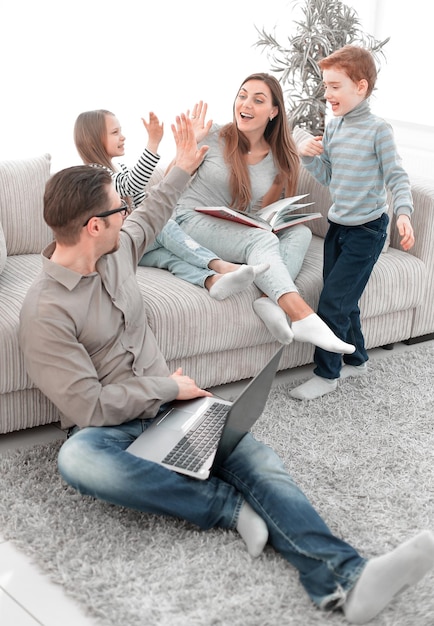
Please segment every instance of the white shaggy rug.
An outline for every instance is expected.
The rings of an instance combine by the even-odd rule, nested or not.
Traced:
[[[341,613],[325,614],[313,607],[298,580],[296,571],[269,547],[258,560],[251,560],[238,533],[217,529],[205,533],[186,523],[131,511],[80,496],[60,480],[55,463],[61,441],[8,453],[0,457],[0,526],[3,537],[16,545],[96,619],[101,626],[291,626],[342,625],[346,623]],[[254,429],[257,437],[273,446],[285,460],[287,467],[335,533],[354,544],[364,556],[375,556],[387,551],[425,527],[434,529],[434,435],[433,402],[434,346],[421,345],[406,353],[371,361],[368,376],[341,384],[337,392],[318,400],[302,403],[288,397],[288,391],[302,380],[272,389],[264,414]],[[413,589],[402,594],[372,624],[379,626],[434,626],[434,573],[430,574]]]

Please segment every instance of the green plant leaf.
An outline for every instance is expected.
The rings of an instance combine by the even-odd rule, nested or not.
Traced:
[[[355,10],[339,0],[293,0],[294,9],[299,9],[302,15],[291,23],[293,34],[288,35],[284,46],[275,36],[257,28],[259,39],[254,44],[265,51],[270,61],[270,71],[279,75],[279,80],[287,98],[288,108],[288,118],[292,127],[297,125],[315,134],[323,134],[325,125],[326,103],[323,97],[322,76],[318,63],[321,59],[347,44],[361,45],[371,51],[380,70],[380,60],[385,60],[384,47],[391,38],[380,41],[362,30],[360,20]]]

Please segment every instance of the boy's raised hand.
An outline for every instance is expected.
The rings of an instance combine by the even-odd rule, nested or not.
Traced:
[[[176,155],[173,165],[176,165],[190,174],[193,174],[202,162],[209,147],[205,146],[198,148],[192,122],[185,113],[176,117],[176,124],[171,125],[176,147]]]

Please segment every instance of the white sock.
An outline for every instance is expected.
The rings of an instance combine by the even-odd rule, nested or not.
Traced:
[[[261,554],[268,540],[268,529],[264,521],[251,507],[247,502],[244,502],[240,510],[236,528],[239,533],[245,542],[250,556],[256,558]]]
[[[344,364],[341,370],[340,374],[340,378],[343,379],[350,377],[356,377],[366,375],[368,370],[367,362],[365,362],[357,366],[346,364]]]
[[[403,543],[392,551],[382,556],[371,559],[367,563],[354,587],[350,592],[343,606],[343,610],[346,618],[351,624],[363,624],[371,620],[386,607],[397,594],[406,588],[417,583],[428,571],[434,567],[434,535],[429,531],[422,531],[413,538]]]
[[[282,344],[290,344],[292,341],[294,336],[285,313],[281,308],[268,297],[261,297],[253,302],[253,306],[255,313],[259,316],[273,336]]]
[[[339,339],[325,323],[321,319],[317,314],[313,313],[306,317],[292,323],[292,330],[294,334],[294,339],[303,342],[309,342],[328,351],[341,354],[352,354],[355,350],[355,346],[347,343]]]
[[[293,398],[301,400],[311,400],[326,395],[326,394],[336,390],[337,386],[337,379],[328,379],[315,375],[312,378],[294,389],[288,394]]]
[[[255,278],[262,275],[263,274],[270,268],[270,264],[268,263],[262,263],[255,265],[251,266],[253,269]]]
[[[237,270],[222,275],[214,284],[209,291],[210,296],[217,300],[222,300],[247,288],[259,276],[266,272],[271,266],[267,263],[264,263],[256,265],[243,265]]]
[[[217,281],[213,284],[209,290],[209,295],[216,300],[222,300],[245,289],[254,282],[255,274],[254,266],[246,265],[242,265],[239,269],[221,275]]]

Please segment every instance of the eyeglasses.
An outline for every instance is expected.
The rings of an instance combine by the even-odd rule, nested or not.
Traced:
[[[123,201],[121,207],[103,212],[99,214],[89,217],[83,225],[83,227],[85,227],[93,217],[103,218],[119,212],[121,213],[123,218],[125,218],[130,212],[130,208],[128,204],[124,201]]]

